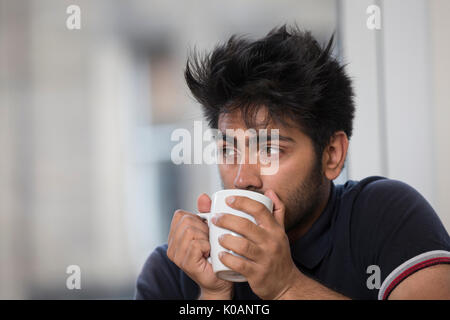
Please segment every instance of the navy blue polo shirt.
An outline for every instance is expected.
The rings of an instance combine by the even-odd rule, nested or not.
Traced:
[[[291,254],[296,265],[303,273],[331,289],[353,299],[386,299],[395,287],[402,281],[415,272],[428,266],[450,262],[450,238],[436,213],[427,201],[412,187],[402,182],[381,177],[370,177],[360,181],[349,181],[342,185],[331,185],[331,193],[325,209],[306,234],[291,244]],[[198,299],[200,292],[198,285],[166,257],[167,244],[155,248],[147,260],[137,280],[136,299]],[[249,285],[245,283],[234,283],[234,299],[259,299],[252,291]]]

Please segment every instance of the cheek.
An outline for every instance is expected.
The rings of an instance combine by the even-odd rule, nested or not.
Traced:
[[[315,160],[314,156],[309,153],[303,152],[298,152],[293,154],[288,158],[280,162],[279,170],[274,176],[264,176],[264,188],[267,189],[269,188],[274,190],[279,196],[281,200],[286,200],[292,192],[295,192],[298,186],[303,184],[307,179],[311,171],[314,168]]]
[[[296,154],[283,161],[280,162],[279,168],[277,174],[272,177],[277,180],[279,184],[285,185],[287,186],[291,185],[295,185],[299,182],[303,181],[307,177],[308,173],[311,168],[311,159],[300,154]]]
[[[218,165],[219,173],[222,182],[225,189],[229,189],[233,188],[235,176],[236,176],[237,172],[236,166],[225,165],[221,164],[223,165]]]
[[[263,179],[264,190],[272,189],[276,193],[280,200],[284,202],[289,194],[289,192],[293,185],[297,185],[298,177],[291,172],[282,170],[281,166],[276,175],[271,175],[263,176],[262,181]]]
[[[302,181],[307,178],[310,172],[315,168],[316,160],[315,154],[312,147],[306,148],[298,149],[289,156],[285,161],[280,163],[280,173],[286,176],[290,177],[295,178],[297,182]]]

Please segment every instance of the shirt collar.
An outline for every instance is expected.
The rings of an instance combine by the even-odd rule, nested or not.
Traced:
[[[291,251],[294,261],[307,268],[308,269],[313,269],[323,258],[328,251],[331,245],[332,218],[336,201],[336,188],[333,182],[331,182],[331,186],[330,195],[326,206],[323,212],[306,233],[300,238],[294,241],[291,245]]]

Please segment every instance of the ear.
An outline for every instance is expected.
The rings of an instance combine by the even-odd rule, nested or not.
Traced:
[[[323,171],[325,175],[329,180],[333,180],[337,178],[341,172],[344,165],[347,153],[349,143],[347,135],[344,131],[338,131],[330,138],[330,142],[325,148],[323,152],[322,157]]]

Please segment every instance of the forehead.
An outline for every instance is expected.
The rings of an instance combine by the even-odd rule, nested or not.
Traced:
[[[218,119],[218,128],[221,132],[225,133],[227,129],[240,129],[244,130],[251,129],[269,129],[278,129],[281,136],[288,136],[294,138],[295,140],[300,139],[306,138],[306,136],[299,127],[289,119],[284,120],[287,123],[283,123],[276,121],[270,116],[265,108],[259,108],[255,115],[252,128],[247,128],[242,112],[238,109],[232,112],[225,113],[221,113]]]

